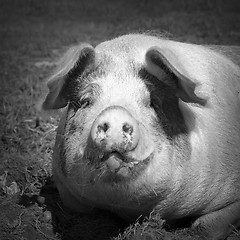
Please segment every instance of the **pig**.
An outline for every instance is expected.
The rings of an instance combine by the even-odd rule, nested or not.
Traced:
[[[229,235],[233,229],[240,226],[240,48],[236,46],[206,46],[180,42],[168,39],[160,35],[142,34],[128,34],[101,43],[95,47],[89,44],[84,43],[71,47],[61,59],[47,83],[49,91],[42,105],[44,110],[64,108],[58,127],[53,155],[53,175],[63,203],[72,210],[87,213],[96,208],[112,211],[127,221],[132,221],[141,216],[147,216],[153,209],[168,223],[180,222],[184,219],[191,219],[190,226],[207,239],[223,239]]]

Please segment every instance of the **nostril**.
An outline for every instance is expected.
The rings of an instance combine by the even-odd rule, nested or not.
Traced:
[[[98,127],[98,131],[103,131],[105,134],[109,128],[109,124],[108,123],[104,123],[100,125],[98,125],[97,129]]]
[[[133,126],[127,123],[124,123],[122,127],[122,130],[126,133],[130,134],[131,135],[133,131]]]
[[[138,145],[140,138],[140,130],[139,125],[135,118],[125,109],[121,107],[113,106],[114,107],[109,107],[102,111],[96,118],[92,125],[90,135],[90,139],[94,147],[98,147],[101,151],[105,153],[115,151],[119,152],[121,154],[134,150]]]

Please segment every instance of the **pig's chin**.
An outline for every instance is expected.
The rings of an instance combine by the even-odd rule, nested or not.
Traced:
[[[136,159],[132,158],[128,156],[125,156],[117,152],[106,153],[102,158],[101,161],[98,166],[95,167],[100,171],[102,171],[101,178],[101,179],[105,181],[116,182],[130,180],[132,180],[141,174],[146,168],[146,167],[153,156],[153,154],[151,154],[146,158],[140,161]]]

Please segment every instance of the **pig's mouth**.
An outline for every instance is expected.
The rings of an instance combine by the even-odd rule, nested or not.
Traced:
[[[116,151],[115,151],[104,154],[99,163],[96,167],[96,169],[104,172],[103,176],[101,173],[102,178],[103,178],[108,181],[108,180],[112,181],[117,182],[125,180],[130,179],[132,180],[133,178],[138,176],[146,167],[153,156],[153,153],[151,154],[146,158],[140,161],[120,153]]]

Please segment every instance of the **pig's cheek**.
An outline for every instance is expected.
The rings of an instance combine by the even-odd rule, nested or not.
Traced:
[[[85,118],[82,116],[81,118],[77,116],[68,121],[68,122],[66,126],[65,133],[65,144],[70,156],[72,154],[71,158],[75,157],[76,154],[80,155],[79,156],[79,157],[84,154],[84,150],[86,146],[89,133],[90,130],[86,127]]]
[[[68,179],[68,181],[81,184],[84,182],[86,182],[85,183],[89,181],[90,175],[94,169],[90,169],[93,168],[83,159],[83,155],[77,154],[74,155],[76,156],[72,156],[72,154],[67,154],[66,157],[65,172]]]
[[[73,174],[79,174],[79,171],[84,171],[85,168],[86,170],[86,163],[83,159],[84,153],[84,147],[83,142],[78,139],[82,137],[80,135],[75,133],[74,135],[68,136],[67,137],[63,143],[61,149],[61,158],[63,159],[61,164],[63,169],[67,175],[67,176],[71,176]]]

